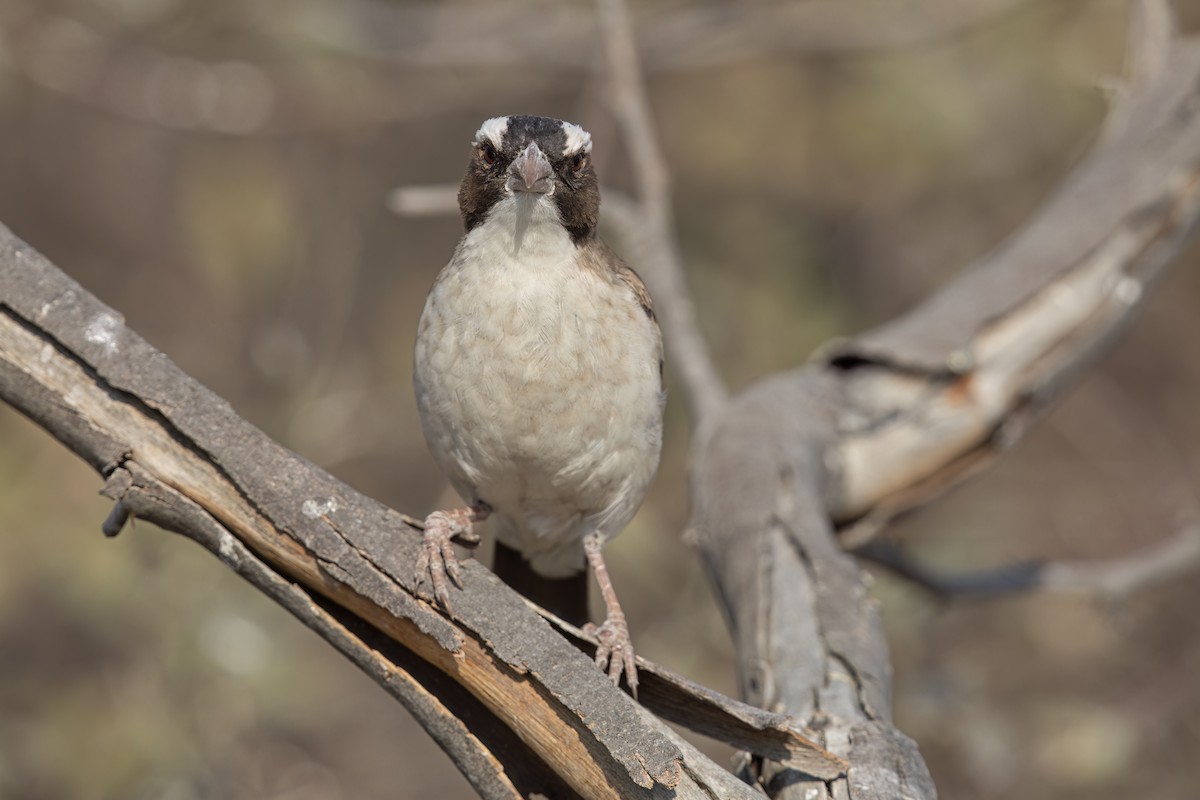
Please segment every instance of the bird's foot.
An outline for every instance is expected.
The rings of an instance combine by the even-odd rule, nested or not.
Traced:
[[[461,569],[452,545],[456,542],[465,546],[473,547],[480,542],[480,537],[473,529],[473,522],[485,519],[491,509],[484,504],[480,503],[472,507],[433,512],[425,519],[422,549],[415,569],[415,581],[419,589],[428,577],[438,603],[445,608],[450,609],[449,581],[453,582],[458,588],[462,588]]]
[[[584,627],[584,631],[596,637],[598,645],[594,661],[600,670],[605,671],[614,684],[619,684],[620,678],[623,672],[632,694],[636,700],[638,681],[634,650],[626,621],[622,611],[610,611],[604,622],[599,626],[590,623]]]

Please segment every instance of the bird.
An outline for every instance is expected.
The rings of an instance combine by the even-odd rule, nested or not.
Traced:
[[[636,698],[637,674],[630,632],[602,555],[603,546],[626,527],[643,501],[660,462],[665,401],[662,338],[650,296],[640,277],[597,236],[600,196],[590,134],[574,123],[542,116],[514,115],[486,119],[476,132],[457,200],[466,232],[430,289],[419,321],[415,344],[413,382],[422,430],[432,456],[466,505],[428,515],[416,569],[418,584],[430,581],[436,600],[449,609],[451,583],[461,588],[461,574],[451,542],[478,543],[473,524],[488,519],[497,536],[495,572],[515,589],[576,625],[587,622],[587,567],[596,579],[607,612],[603,624],[585,626],[597,639],[596,665],[617,685],[622,675]]]

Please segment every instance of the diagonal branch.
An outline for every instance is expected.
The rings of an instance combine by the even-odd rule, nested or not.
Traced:
[[[128,461],[126,466],[114,472],[105,489],[106,495],[121,497],[116,505],[165,529],[183,532],[231,569],[304,622],[373,679],[410,711],[471,782],[482,798],[511,800],[553,787],[567,796],[579,797],[564,782],[548,780],[546,766],[513,732],[498,722],[479,701],[459,685],[445,679],[438,670],[349,612],[312,594],[275,571],[205,509]],[[490,720],[468,730],[463,719]],[[502,764],[492,753],[511,753]]]
[[[885,519],[934,495],[989,462],[1015,441],[1080,372],[1106,350],[1143,305],[1152,288],[1200,224],[1200,44],[1193,41],[1172,46],[1159,78],[1127,98],[1118,112],[1131,120],[1117,136],[1103,140],[1028,225],[912,312],[880,328],[826,349],[826,364],[843,374],[847,401],[839,425],[842,435],[831,456],[838,461],[840,476],[830,500],[833,517],[843,523],[882,513]]]
[[[739,674],[746,699],[793,717],[765,717],[723,701],[705,708],[741,732],[733,741],[757,753],[747,772],[777,797],[931,798],[936,794],[916,745],[892,724],[890,664],[879,612],[856,565],[834,534],[868,533],[995,460],[1119,334],[1200,222],[1200,44],[1171,40],[1172,25],[1150,24],[1130,44],[1137,75],[1096,149],[1026,227],[913,312],[876,331],[831,346],[806,368],[770,377],[728,401],[695,325],[673,240],[666,171],[654,141],[626,8],[614,0],[602,6],[617,91],[616,106],[642,182],[635,200],[606,197],[633,235],[630,244],[659,301],[673,352],[701,430],[693,455],[691,531],[719,590],[737,645]],[[106,490],[117,504],[105,530],[113,533],[130,512],[183,532],[284,604],[412,708],[483,795],[750,797],[754,792],[690,749],[609,685],[582,655],[476,564],[466,568],[466,589],[450,615],[427,606],[409,585],[417,538],[405,517],[370,501],[272,442],[124,327],[122,320],[9,234],[0,231],[0,395],[53,433],[108,478]],[[800,723],[810,723],[833,758],[794,733]],[[1078,570],[1059,575],[1061,585],[1096,581]],[[1121,586],[1136,586],[1145,571],[1124,571]],[[467,730],[444,715],[486,720]],[[1140,8],[1153,15],[1167,5],[1148,0]],[[1172,563],[1180,551],[1169,551],[1154,563]],[[810,765],[797,770],[796,753],[807,754]]]
[[[452,614],[438,611],[416,595],[411,580],[419,538],[403,516],[367,498],[275,443],[123,325],[123,320],[27,246],[0,228],[0,397],[43,426],[107,478],[106,492],[120,507],[106,523],[111,534],[127,514],[142,516],[197,540],[336,646],[409,707],[486,798],[568,791],[586,799],[671,790],[679,797],[708,798],[717,786],[724,797],[751,796],[750,788],[733,792],[727,772],[679,742],[594,668],[591,660],[557,634],[516,595],[480,565],[467,563]],[[734,700],[716,704],[696,694],[695,700],[768,751],[806,752],[815,772],[839,775],[845,765],[808,743],[791,723],[732,713]],[[681,685],[664,683],[662,694],[680,704]],[[470,730],[455,718],[476,720]]]

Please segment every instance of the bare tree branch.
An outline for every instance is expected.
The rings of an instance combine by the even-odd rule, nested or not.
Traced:
[[[849,766],[824,750],[815,750],[807,739],[798,737],[794,718],[734,701],[651,662],[639,662],[639,698],[664,719],[684,726],[691,730],[763,757],[786,762],[808,775],[827,779],[841,776]],[[597,644],[594,638],[544,610],[533,606],[548,621],[589,654],[594,654]],[[703,705],[679,700],[703,696],[709,702]],[[731,718],[743,724],[730,725]]]
[[[1200,43],[1171,41],[1162,57],[1166,68],[1151,71],[1121,104],[1129,122],[1099,145],[1025,227],[909,314],[864,335],[829,345],[811,366],[764,379],[733,399],[693,454],[690,528],[721,595],[734,636],[743,695],[753,703],[822,722],[823,744],[852,764],[845,788],[790,776],[785,764],[762,763],[760,775],[772,796],[794,798],[847,794],[855,798],[934,797],[935,791],[916,748],[890,721],[890,667],[877,607],[869,598],[857,565],[834,541],[832,520],[853,532],[875,531],[898,513],[928,501],[999,456],[1114,340],[1199,224],[1200,193]],[[1063,587],[1115,580],[1114,587],[1136,586],[1155,570],[1137,568],[1101,575],[1061,570],[1053,580]],[[1148,559],[1158,569],[1179,551]]]
[[[1119,601],[1140,590],[1169,581],[1194,571],[1200,566],[1200,529],[1193,527],[1127,556],[1090,562],[1044,562],[1026,563],[967,573],[949,573],[926,566],[899,547],[887,542],[873,541],[854,551],[857,555],[882,566],[943,599],[967,596],[991,596],[1041,590],[1094,594],[1105,600]]]
[[[1043,571],[1042,585],[1049,590],[1078,592],[1096,594],[1107,600],[1119,601],[1138,591],[1195,571],[1200,562],[1200,529],[1192,527],[1129,556],[1102,561],[1073,563],[1061,562],[1047,564]]]
[[[456,216],[460,213],[457,197],[458,185],[446,184],[414,185],[397,187],[389,193],[386,203],[389,210],[398,216],[405,217],[444,216]]]
[[[756,752],[744,773],[781,798],[933,798],[936,792],[916,746],[891,720],[891,666],[877,605],[837,534],[868,533],[995,460],[1114,339],[1200,223],[1200,43],[1175,41],[1165,3],[1145,0],[1145,23],[1130,40],[1132,80],[1097,147],[1028,225],[928,301],[888,326],[830,346],[809,366],[769,377],[729,400],[696,327],[673,235],[666,170],[654,138],[628,12],[618,0],[602,0],[601,10],[617,110],[639,181],[636,199],[606,193],[607,213],[630,235],[631,261],[647,272],[699,431],[691,463],[692,508],[688,527],[718,588],[735,641],[743,696],[772,715],[713,698],[643,664],[663,696],[686,700],[682,717]],[[313,627],[414,711],[482,795],[750,797],[757,793],[691,749],[604,680],[586,659],[483,568],[468,564],[461,599],[448,615],[428,606],[410,586],[417,539],[408,518],[367,499],[272,442],[124,327],[120,318],[4,231],[0,236],[0,393],[104,474],[115,507],[104,529],[111,535],[131,513],[191,536]],[[1045,571],[1047,586],[1128,592],[1197,562],[1197,536],[1191,532],[1138,559]],[[447,206],[444,191],[394,196],[407,213],[433,213]],[[804,725],[815,731],[823,750],[799,735]]]
[[[933,797],[935,791],[914,744],[890,723],[890,665],[876,606],[869,599],[857,566],[832,541],[831,516],[847,531],[868,534],[908,508],[926,502],[996,459],[1122,330],[1197,225],[1200,145],[1196,98],[1200,69],[1197,46],[1165,40],[1160,5],[1140,8],[1152,23],[1129,43],[1135,76],[1111,115],[1105,138],[1026,228],[909,315],[875,332],[825,348],[823,361],[790,374],[775,376],[746,391],[711,419],[712,434],[699,439],[693,458],[691,535],[698,543],[720,592],[734,633],[744,697],[759,706],[785,710],[822,728],[823,743],[853,765],[847,779],[813,782],[782,763],[757,761],[753,770],[773,797]],[[1184,535],[1138,558],[1095,565],[1050,565],[1036,574],[1047,587],[1127,592],[1179,570],[1194,568],[1194,541]],[[606,197],[607,216],[624,230],[636,230],[644,210],[637,201]],[[677,294],[655,288],[665,314]],[[1030,571],[1018,569],[1008,576],[1029,580]]]
[[[636,184],[638,206],[636,215],[624,215],[626,243],[635,254],[631,259],[643,274],[657,303],[671,365],[682,381],[694,428],[699,429],[705,420],[713,417],[727,402],[727,392],[697,324],[695,312],[673,228],[674,224],[667,167],[657,140],[643,80],[629,12],[623,0],[602,0],[598,3],[613,94],[612,105],[631,156]]]
[[[1026,227],[972,267],[962,277],[898,320],[825,350],[827,363],[844,371],[847,402],[838,425],[843,436],[829,455],[838,462],[839,478],[830,495],[831,513],[843,524],[885,507],[893,514],[973,472],[1014,441],[1078,373],[1102,353],[1143,304],[1148,292],[1195,229],[1200,215],[1200,125],[1194,80],[1200,71],[1200,49],[1194,42],[1173,47],[1161,78],[1125,101],[1131,122],[1118,138],[1103,140]]]
[[[115,506],[168,530],[183,532],[238,574],[295,615],[400,701],[443,749],[483,798],[520,798],[532,791],[554,787],[566,795],[579,797],[565,783],[555,782],[544,763],[509,729],[498,723],[483,704],[415,655],[343,609],[317,597],[275,571],[202,507],[132,464],[113,472],[105,488],[106,495],[120,497]],[[463,719],[477,720],[474,731],[467,728]],[[508,753],[502,764],[492,753]]]
[[[110,534],[126,514],[144,517],[198,540],[330,641],[414,711],[484,797],[513,797],[513,792],[558,791],[564,784],[580,797],[620,797],[671,790],[678,797],[708,798],[717,786],[725,796],[753,796],[751,789],[731,794],[727,771],[677,744],[654,719],[613,686],[588,659],[530,611],[526,603],[481,566],[468,562],[452,614],[433,608],[416,595],[411,580],[419,538],[403,516],[363,496],[271,441],[124,326],[122,319],[5,230],[0,230],[0,396],[56,436],[107,478],[106,493],[121,507],[106,523]],[[839,774],[845,766],[806,742],[795,725],[730,713],[737,703],[695,699],[767,751],[807,752],[819,772]],[[664,682],[661,692],[678,705],[683,684]],[[480,720],[467,729],[450,716]]]

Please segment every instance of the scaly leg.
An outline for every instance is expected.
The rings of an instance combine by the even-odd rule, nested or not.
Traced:
[[[450,609],[449,589],[446,575],[461,589],[462,585],[460,568],[452,544],[454,540],[471,547],[479,544],[480,538],[473,530],[473,523],[487,518],[492,509],[482,501],[477,501],[472,507],[433,512],[426,518],[422,548],[416,567],[415,580],[419,588],[428,574],[437,601],[445,608]]]
[[[597,667],[608,674],[614,684],[618,684],[623,671],[632,694],[636,700],[638,683],[634,652],[625,617],[608,574],[601,550],[604,541],[601,533],[590,533],[584,539],[585,554],[598,583],[606,608],[606,620],[598,627],[590,624],[584,629],[596,636],[599,643],[595,658]]]

